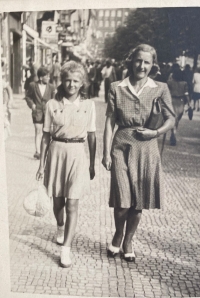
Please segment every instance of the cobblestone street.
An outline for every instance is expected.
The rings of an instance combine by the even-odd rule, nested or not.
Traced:
[[[102,143],[106,105],[103,101],[103,93],[100,98],[94,99],[97,112],[97,140],[96,177],[91,183],[91,194],[80,199],[79,218],[75,237],[73,241],[72,252],[72,266],[68,269],[64,269],[59,266],[60,247],[56,243],[56,222],[52,212],[44,218],[39,218],[28,215],[23,208],[23,200],[28,193],[37,186],[35,176],[40,162],[33,158],[34,150],[34,128],[31,117],[31,112],[23,99],[23,95],[15,95],[14,106],[12,110],[12,136],[6,140],[6,157],[8,197],[11,280],[11,291],[21,293],[63,295],[89,297],[200,297],[200,162],[200,112],[194,112],[193,120],[189,121],[186,113],[181,120],[177,135],[177,147],[169,146],[169,134],[168,132],[163,157],[163,165],[165,176],[166,187],[165,210],[157,210],[143,211],[142,219],[133,240],[133,246],[136,256],[136,263],[128,263],[119,257],[112,259],[107,257],[106,248],[112,239],[114,231],[113,209],[108,207],[109,184],[110,174],[101,166],[102,152]]]

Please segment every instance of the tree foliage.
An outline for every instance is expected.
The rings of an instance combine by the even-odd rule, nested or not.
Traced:
[[[129,51],[141,43],[146,43],[155,47],[157,51],[159,62],[167,62],[172,61],[179,56],[185,51],[188,55],[193,57],[196,59],[200,50],[200,40],[199,36],[200,28],[200,8],[195,7],[187,8],[138,8],[130,13],[124,25],[125,26],[118,27],[113,37],[110,37],[105,40],[104,54],[105,56],[114,58],[117,60],[122,60]]]

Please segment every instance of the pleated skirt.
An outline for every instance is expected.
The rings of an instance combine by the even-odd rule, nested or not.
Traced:
[[[44,179],[44,184],[47,189],[47,192],[50,197],[64,197],[72,199],[80,199],[84,195],[89,193],[89,185],[90,181],[89,172],[89,167],[85,152],[84,143],[64,143],[60,142],[52,141],[49,148],[47,157],[46,161]]]
[[[133,206],[136,210],[160,208],[163,208],[164,194],[164,182],[160,155],[158,147],[157,139],[153,139],[146,141],[141,140],[137,138],[136,133],[133,129],[126,128],[124,129],[119,129],[116,133],[113,140],[111,155],[112,159],[111,176],[111,187],[109,203],[109,207],[114,207],[129,208]]]

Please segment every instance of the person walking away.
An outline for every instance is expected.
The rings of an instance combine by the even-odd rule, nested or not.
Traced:
[[[54,213],[57,223],[57,243],[63,246],[61,248],[60,265],[63,267],[71,267],[71,262],[70,253],[72,241],[74,236],[77,223],[79,198],[83,197],[89,185],[89,180],[94,178],[95,174],[95,164],[96,138],[95,134],[96,126],[95,106],[93,101],[85,99],[87,80],[87,75],[83,65],[74,61],[69,61],[61,67],[61,84],[58,89],[55,99],[49,100],[46,106],[46,110],[41,147],[41,154],[40,165],[35,178],[40,181],[44,176],[44,184],[47,189],[49,197],[53,197],[54,207]],[[88,164],[84,148],[84,143],[88,138],[90,164]],[[64,225],[64,207],[66,211],[66,222]]]
[[[49,83],[48,84],[49,78],[49,74],[48,69],[44,67],[40,67],[37,72],[37,75],[39,79],[37,82],[34,82],[30,83],[25,99],[27,103],[27,104],[32,111],[32,118],[35,129],[35,148],[36,150],[33,158],[40,159],[40,146],[42,135],[42,130],[44,122],[45,109],[47,101],[53,98],[54,98],[55,93],[55,89],[53,85]]]
[[[171,132],[170,143],[171,147],[176,145],[176,134],[179,122],[181,119],[184,111],[184,107],[187,102],[189,108],[190,106],[190,102],[189,97],[188,86],[187,82],[183,81],[183,74],[181,70],[177,68],[174,68],[173,71],[171,79],[167,82],[172,98],[172,104],[176,115],[176,119],[174,128],[172,128]]]
[[[93,98],[94,96],[94,83],[96,75],[96,69],[93,61],[91,62],[90,63],[90,67],[88,69],[88,75],[89,83],[88,94],[88,98]]]
[[[96,74],[94,81],[94,95],[95,97],[99,97],[99,93],[102,80],[101,67],[101,65],[99,61],[98,60],[95,62]]]
[[[54,84],[55,89],[57,88],[60,82],[60,72],[61,68],[60,64],[58,60],[58,58],[56,58],[55,62],[52,66],[51,75],[52,73],[53,86]]]
[[[157,55],[155,50],[151,45],[141,44],[135,48],[130,52],[126,61],[129,74],[129,76],[122,81],[118,81],[111,84],[106,115],[107,115],[104,133],[104,147],[102,163],[106,169],[111,172],[111,185],[109,202],[109,206],[114,208],[114,212],[115,226],[116,230],[111,243],[107,248],[108,256],[113,257],[117,255],[122,250],[125,261],[135,262],[135,256],[132,246],[132,239],[140,222],[143,209],[148,209],[163,208],[164,194],[164,185],[161,161],[157,140],[158,136],[165,133],[174,126],[175,116],[172,105],[169,89],[165,83],[157,82],[152,79],[148,76],[151,70],[152,66],[158,66],[157,59]],[[146,128],[151,112],[154,99],[159,97],[163,100],[162,111],[164,119],[163,125],[157,129],[150,129]],[[115,125],[119,126],[113,137],[113,134]]]
[[[105,101],[107,104],[108,100],[108,92],[110,88],[111,83],[117,80],[116,77],[115,69],[114,68],[111,64],[111,62],[108,58],[106,61],[106,66],[104,66],[101,72],[102,76],[104,80],[105,94]]]
[[[183,75],[183,81],[186,81],[188,86],[188,90],[189,96],[190,101],[191,101],[193,89],[193,83],[192,85],[193,77],[193,70],[192,72],[191,68],[189,64],[186,64],[184,69],[182,73]]]
[[[192,84],[193,82],[193,92],[192,96],[193,104],[193,110],[197,109],[197,111],[200,111],[200,67],[198,67],[195,71],[193,77]]]

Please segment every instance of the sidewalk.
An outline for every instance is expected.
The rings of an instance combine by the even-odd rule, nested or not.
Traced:
[[[200,113],[195,112],[193,120],[189,121],[186,114],[181,121],[177,137],[177,147],[169,147],[169,134],[167,138],[163,158],[163,166],[165,174],[166,187],[165,210],[153,210],[144,212],[133,242],[133,247],[136,254],[136,263],[126,263],[120,256],[113,259],[107,258],[106,247],[111,242],[114,231],[113,210],[108,207],[109,183],[109,173],[101,166],[103,132],[106,106],[102,97],[95,99],[97,114],[97,144],[96,177],[91,183],[91,194],[82,198],[80,202],[78,224],[72,248],[72,259],[73,265],[69,270],[59,267],[60,246],[56,245],[56,224],[53,213],[43,219],[29,216],[23,209],[23,199],[36,186],[35,175],[40,161],[33,159],[34,149],[34,129],[31,118],[31,112],[22,96],[14,96],[15,103],[12,111],[12,135],[6,142],[6,157],[9,213],[11,279],[12,291],[20,293],[49,294],[89,297],[200,297],[200,234],[199,230],[200,222],[200,189],[199,185],[200,173]]]

